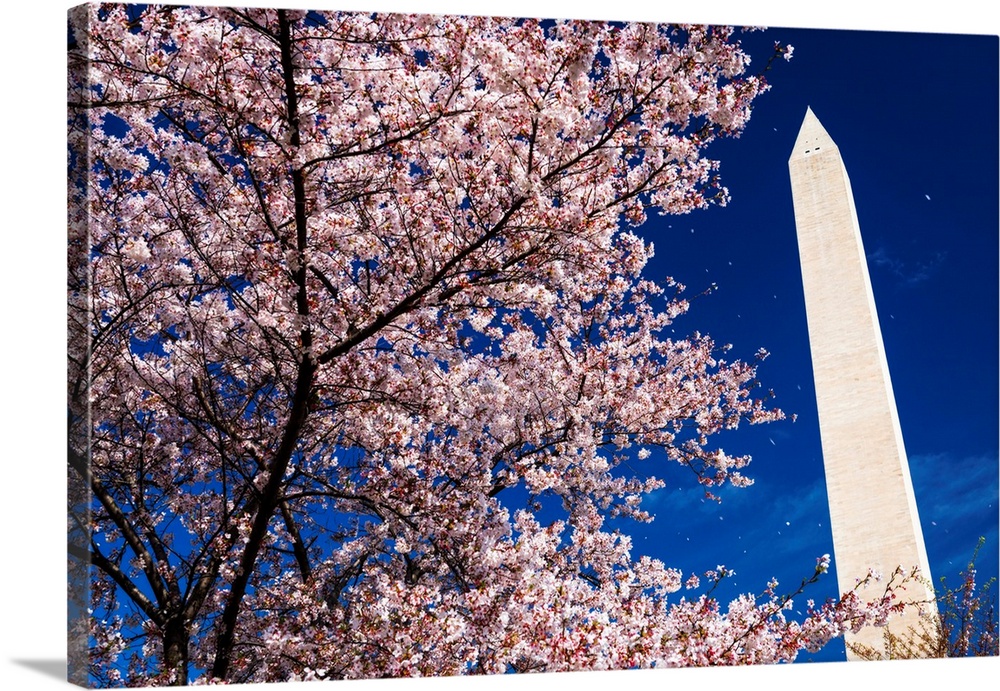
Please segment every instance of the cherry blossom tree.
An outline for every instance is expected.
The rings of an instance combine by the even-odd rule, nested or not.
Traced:
[[[998,632],[995,578],[988,579],[983,583],[977,582],[976,562],[986,538],[981,536],[970,560],[959,575],[960,586],[950,588],[944,575],[935,593],[935,607],[922,612],[917,624],[900,632],[893,632],[887,628],[883,630],[884,645],[881,650],[861,644],[847,643],[848,650],[860,659],[869,660],[980,657],[995,657],[1000,654],[1000,639]]]
[[[93,685],[175,684],[778,662],[897,610],[891,581],[879,603],[863,603],[851,593],[792,622],[775,584],[723,607],[706,591],[687,599],[677,592],[698,583],[655,559],[635,554],[628,536],[606,525],[610,518],[653,519],[642,504],[671,463],[687,468],[703,490],[751,483],[742,473],[750,458],[722,451],[712,439],[721,430],[783,418],[757,391],[755,364],[729,360],[709,337],[671,338],[666,327],[689,309],[678,285],[642,275],[654,247],[633,232],[648,213],[684,214],[727,199],[705,147],[746,127],[753,100],[767,88],[730,28],[269,10],[93,5],[70,11],[70,423],[71,567],[89,581],[89,601],[73,632],[87,656],[76,670]]]

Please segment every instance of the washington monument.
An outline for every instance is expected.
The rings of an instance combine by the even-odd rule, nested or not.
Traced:
[[[789,164],[825,470],[839,590],[848,591],[873,567],[888,578],[899,565],[906,571],[918,565],[925,579],[931,578],[904,446],[850,182],[838,148],[811,110],[807,109]],[[885,654],[883,628],[869,627],[846,637],[847,643],[867,646]],[[892,633],[904,636],[919,620],[914,607],[890,623]],[[931,600],[931,590],[915,584],[907,589],[906,599]],[[885,582],[873,584],[859,596],[870,600],[882,593]],[[848,648],[848,660],[857,658]]]

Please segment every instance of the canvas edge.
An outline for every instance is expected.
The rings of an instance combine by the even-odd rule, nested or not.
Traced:
[[[83,102],[89,87],[87,31],[73,31],[73,27],[85,27],[90,18],[88,5],[78,5],[67,11],[67,236],[67,418],[68,426],[67,473],[67,682],[89,687],[90,646],[89,642],[91,577],[90,569],[91,511],[89,432],[90,427],[89,352],[88,323],[91,303],[89,262],[90,242],[88,172],[90,165],[90,119],[88,110],[73,106]]]

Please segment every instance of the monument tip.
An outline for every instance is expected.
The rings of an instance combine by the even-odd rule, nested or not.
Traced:
[[[824,147],[837,147],[811,108],[811,106],[807,106],[806,111],[789,160],[799,158],[822,149]]]

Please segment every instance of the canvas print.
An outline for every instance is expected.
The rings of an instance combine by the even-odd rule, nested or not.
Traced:
[[[68,370],[69,679],[78,685],[106,688],[997,655],[997,130],[998,38],[557,19],[103,3],[69,10],[69,337]]]

